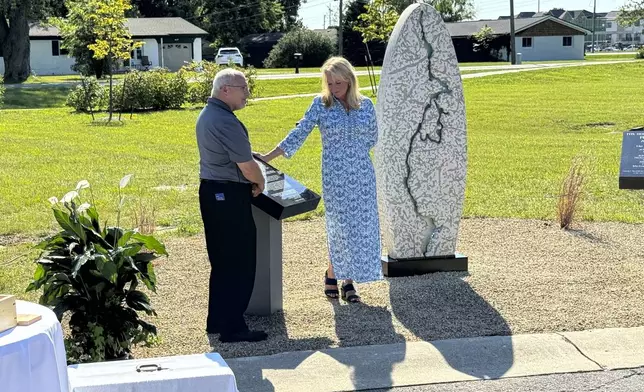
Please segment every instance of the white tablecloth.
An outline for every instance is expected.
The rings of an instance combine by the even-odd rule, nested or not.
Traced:
[[[24,301],[16,300],[17,314],[41,314],[42,319],[29,326],[18,326],[0,334],[0,391],[5,392],[68,392],[68,386],[67,367],[62,328],[54,313],[44,306]]]
[[[69,392],[210,392],[238,392],[234,374],[220,355],[215,353],[189,355],[91,363],[69,366]]]

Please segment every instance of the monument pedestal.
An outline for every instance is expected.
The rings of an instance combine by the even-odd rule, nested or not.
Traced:
[[[468,257],[459,253],[454,255],[438,256],[416,258],[398,259],[387,257],[383,257],[381,261],[384,276],[389,277],[402,277],[427,274],[427,273],[440,272],[468,271]]]
[[[303,213],[317,209],[320,200],[320,196],[311,191],[292,178],[264,162],[255,158],[266,180],[264,192],[253,199],[252,212],[256,227],[257,239],[257,246],[256,253],[257,261],[254,288],[249,304],[245,313],[250,315],[267,316],[283,309],[282,268],[282,220]]]
[[[246,313],[250,315],[267,316],[283,308],[282,279],[282,222],[274,218],[253,205],[252,209],[256,227],[257,237],[257,263],[254,288]]]

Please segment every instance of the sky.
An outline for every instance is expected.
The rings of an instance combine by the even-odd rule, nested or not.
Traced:
[[[302,4],[300,8],[299,15],[303,20],[305,26],[312,29],[320,29],[329,25],[329,8],[336,10],[334,18],[337,18],[337,10],[339,6],[339,0],[303,0]],[[515,13],[526,11],[538,11],[539,2],[541,11],[547,11],[553,8],[563,8],[569,10],[574,10],[585,9],[592,12],[594,0],[514,0]],[[509,0],[473,0],[476,11],[475,19],[496,19],[501,15],[509,15]],[[606,12],[616,10],[626,2],[626,0],[596,0],[597,12]],[[351,0],[344,0],[345,3]]]

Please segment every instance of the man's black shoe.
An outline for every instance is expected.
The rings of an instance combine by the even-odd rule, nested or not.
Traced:
[[[247,341],[248,342],[256,342],[266,340],[268,336],[265,332],[261,331],[256,331],[249,330],[228,334],[222,334],[219,338],[220,341],[226,343]]]

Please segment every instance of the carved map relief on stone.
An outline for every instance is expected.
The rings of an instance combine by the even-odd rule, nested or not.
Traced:
[[[385,245],[391,258],[398,259],[454,255],[457,236],[464,200],[467,158],[465,109],[462,82],[455,52],[450,35],[439,14],[428,4],[418,3],[410,6],[402,13],[389,40],[382,68],[377,103],[379,138],[375,153],[379,205]]]

